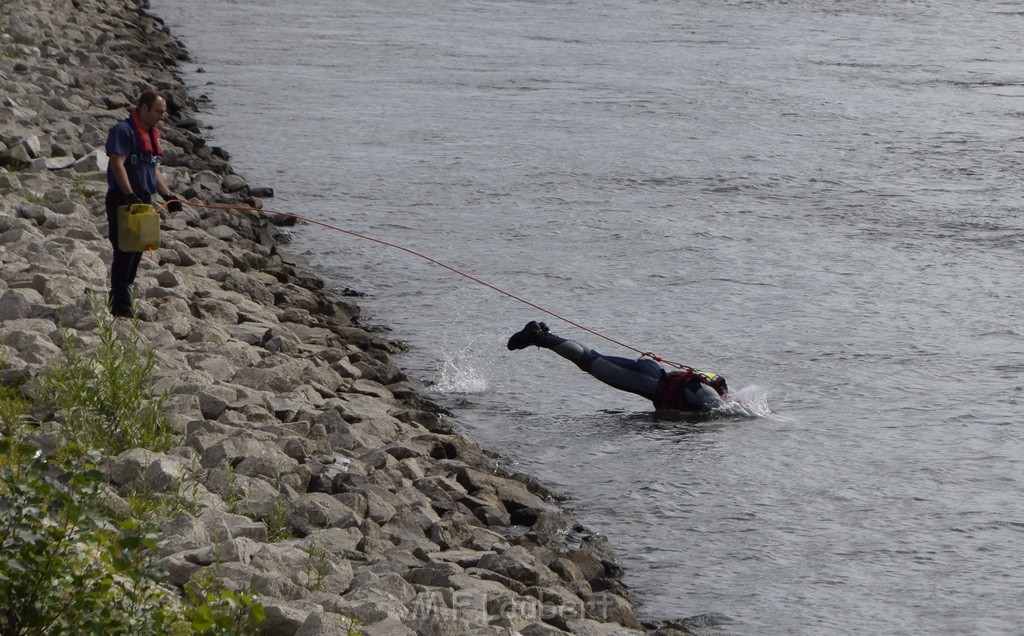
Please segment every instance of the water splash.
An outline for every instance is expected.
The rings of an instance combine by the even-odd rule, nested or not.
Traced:
[[[472,348],[468,346],[457,350],[450,350],[446,347],[442,354],[443,358],[442,365],[432,389],[438,392],[451,394],[474,393],[483,393],[490,387],[487,377],[478,370],[478,356]]]
[[[726,406],[715,411],[724,414],[751,417],[766,417],[772,414],[768,404],[768,388],[757,385],[749,385],[733,392],[732,394],[733,400]]]

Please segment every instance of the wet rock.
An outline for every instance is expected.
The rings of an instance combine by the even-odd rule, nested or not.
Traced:
[[[514,547],[501,554],[489,554],[482,557],[478,563],[477,567],[489,570],[529,586],[544,582],[552,582],[558,578],[534,556],[521,547]]]
[[[640,629],[640,625],[635,616],[631,605],[626,599],[618,595],[605,592],[599,592],[592,595],[587,599],[585,608],[586,612],[586,617],[604,623],[614,622],[631,629]]]

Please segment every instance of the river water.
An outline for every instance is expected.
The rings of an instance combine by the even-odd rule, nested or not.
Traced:
[[[416,250],[616,341],[725,375],[755,417],[677,418],[655,416],[648,402],[605,387],[546,350],[505,351],[505,339],[530,319],[545,319],[555,332],[622,356],[634,353],[412,254],[313,226],[296,229],[294,245],[334,287],[360,289],[367,312],[411,348],[399,360],[476,438],[569,497],[568,505],[590,529],[610,537],[646,620],[714,614],[705,634],[826,633],[1021,633],[1024,629],[1024,470],[1024,330],[1020,318],[1024,133],[1024,4],[992,0],[589,0],[155,0],[154,8],[191,49],[186,79],[212,100],[202,119],[248,181],[277,189],[267,207],[295,212]]]

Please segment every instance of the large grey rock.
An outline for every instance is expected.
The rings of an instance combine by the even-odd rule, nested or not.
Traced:
[[[522,636],[571,636],[570,633],[559,629],[551,625],[541,622],[532,622],[520,629],[518,633]]]
[[[285,453],[275,442],[274,444],[266,444],[260,448],[259,452],[245,457],[233,467],[238,474],[254,477],[262,477],[270,479],[278,479],[296,472],[301,469],[298,461]]]
[[[563,629],[568,629],[567,622],[576,619],[584,618],[585,608],[584,601],[565,588],[555,585],[529,587],[522,594],[535,598],[539,601],[542,619]]]
[[[566,620],[566,629],[575,636],[643,636],[651,632],[644,629],[630,629],[616,623],[607,623],[585,618]],[[692,632],[660,629],[652,633],[658,636],[692,636]]]
[[[262,542],[267,541],[267,529],[264,523],[254,521],[244,516],[211,509],[203,512],[199,519],[202,523],[211,540],[215,542],[222,542],[241,537],[248,538]]]
[[[94,172],[98,171],[102,172],[107,170],[109,160],[105,153],[102,149],[95,149],[76,161],[73,165],[74,170],[80,173]]]
[[[355,629],[352,619],[340,614],[318,611],[312,611],[294,636],[337,636],[349,633]]]
[[[0,190],[11,189],[17,189],[21,188],[21,183],[16,175],[4,169],[0,168]],[[3,144],[0,144],[0,148],[2,148]]]
[[[631,629],[639,630],[641,627],[634,614],[631,604],[623,597],[607,592],[597,592],[587,599],[585,607],[586,617],[601,622],[619,624]]]
[[[464,636],[476,629],[488,627],[488,616],[486,612],[476,608],[469,607],[451,608],[450,594],[446,594],[447,590],[427,589],[417,595],[408,605],[410,612],[404,622],[415,630],[417,634],[428,634],[442,636]]]
[[[191,559],[195,563],[205,566],[223,563],[235,563],[250,564],[262,548],[260,543],[246,537],[235,537],[206,547],[195,552]],[[254,563],[253,568],[260,569]]]
[[[46,166],[48,170],[63,170],[72,167],[77,161],[73,156],[63,156],[59,157],[46,158]]]
[[[383,598],[396,600],[404,604],[412,600],[417,595],[414,587],[402,578],[399,574],[392,572],[377,574],[365,569],[357,573],[352,583],[352,589],[344,596],[349,601],[366,599]]]
[[[0,321],[16,320],[30,317],[44,303],[42,295],[33,289],[9,289],[0,294]]]
[[[279,461],[283,473],[288,467],[297,465],[296,461],[283,454],[275,445],[267,440],[258,438],[252,433],[247,432],[240,435],[221,440],[202,452],[202,465],[209,468],[229,466],[234,468],[244,461],[256,457],[265,457],[272,462]]]
[[[416,631],[404,624],[399,617],[388,614],[387,618],[383,619],[378,622],[370,622],[363,620],[360,629],[360,633],[366,636],[418,636]]]
[[[597,579],[610,578],[616,578],[623,572],[611,550],[606,537],[599,535],[592,535],[584,538],[580,547],[569,555],[570,560],[577,565],[588,581],[592,582]]]
[[[475,591],[464,592],[456,595],[456,608],[468,604],[484,604],[487,612],[492,617],[491,622],[494,626],[505,628],[517,634],[527,626],[536,621],[541,620],[544,614],[544,609],[537,599],[512,593],[507,590],[503,592],[495,593],[484,596]]]
[[[232,193],[247,187],[246,181],[236,175],[226,175],[221,182],[221,187],[225,192]]]
[[[483,556],[478,563],[477,567],[490,570],[499,574],[528,585],[534,585],[545,582],[549,583],[557,580],[557,576],[533,555],[521,547],[516,546],[500,554],[491,554]]]
[[[195,551],[193,550],[189,550],[164,556],[158,561],[162,570],[167,573],[167,580],[170,584],[180,587],[184,586],[198,572],[204,569],[204,566],[197,563],[191,558]]]
[[[285,635],[294,635],[303,625],[310,615],[320,609],[312,603],[304,603],[299,601],[291,602],[274,602],[264,603],[265,620],[259,626],[259,632],[270,636]]]
[[[341,595],[347,591],[353,579],[353,570],[348,561],[337,559],[314,544],[307,543],[305,550],[293,544],[262,544],[252,561],[252,565],[261,571],[275,574],[287,578],[293,583],[307,590],[316,590],[324,593]]]
[[[288,518],[289,524],[300,536],[305,536],[316,530],[333,527],[348,528],[358,525],[359,519],[351,508],[332,496],[325,493],[314,492],[299,497],[293,504]]]
[[[119,487],[141,479],[146,470],[153,461],[159,457],[159,453],[140,448],[127,450],[116,456],[109,459],[104,467],[104,471],[109,481],[114,485]]]
[[[162,455],[154,458],[145,469],[142,478],[149,491],[156,493],[170,493],[176,495],[188,496],[188,486],[185,482],[189,473],[190,461],[184,458]]]
[[[259,520],[275,520],[277,516],[285,513],[289,506],[288,496],[278,487],[264,479],[239,474],[233,471],[218,468],[207,471],[202,482],[204,486],[227,502],[235,512]]]
[[[210,543],[209,536],[204,525],[197,519],[188,514],[183,513],[163,523],[161,527],[161,537],[157,544],[157,548],[160,554],[164,556],[185,551],[194,551]]]

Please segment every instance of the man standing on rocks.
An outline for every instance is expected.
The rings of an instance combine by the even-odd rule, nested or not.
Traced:
[[[146,91],[140,96],[137,105],[128,118],[118,123],[110,130],[105,148],[109,159],[107,174],[108,189],[105,201],[110,240],[113,248],[110,299],[111,311],[114,316],[136,318],[130,291],[143,253],[120,251],[118,243],[117,210],[120,206],[142,203],[151,204],[153,194],[159,194],[168,205],[168,210],[175,212],[182,210],[177,196],[170,191],[158,169],[163,151],[160,145],[160,133],[156,125],[163,120],[167,111],[167,99],[156,91]]]

